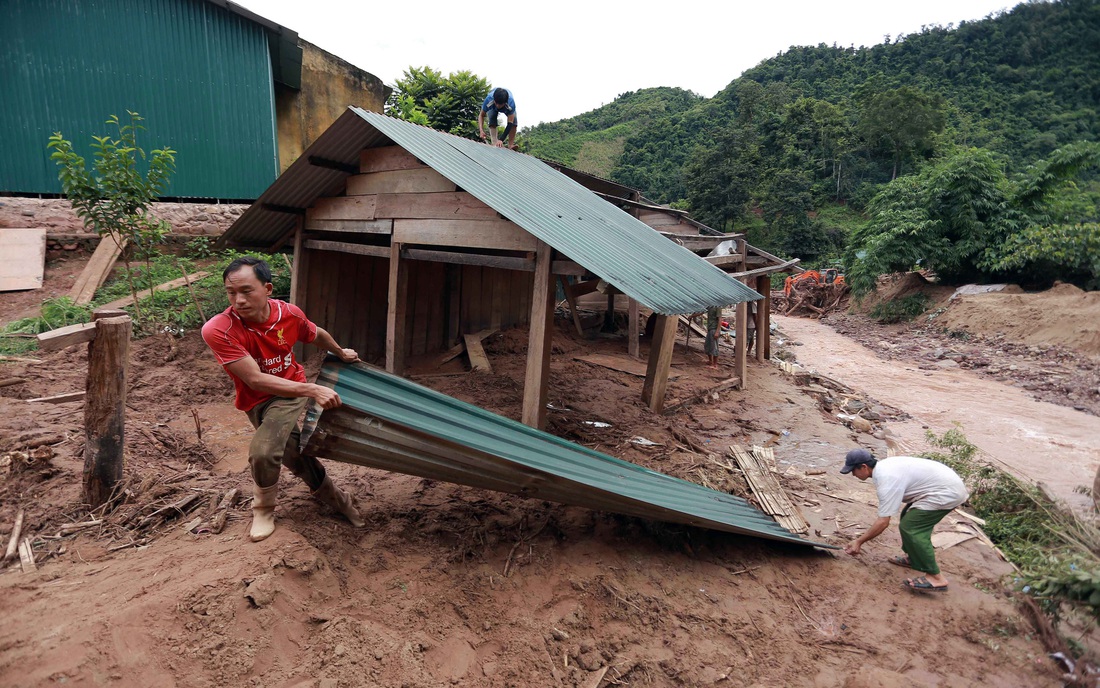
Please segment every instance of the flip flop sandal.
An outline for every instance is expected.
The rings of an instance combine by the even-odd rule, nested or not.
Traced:
[[[947,585],[939,586],[934,585],[929,582],[926,577],[922,576],[914,579],[907,579],[902,582],[903,586],[918,592],[945,592],[949,589]]]
[[[895,565],[906,568],[911,568],[910,560],[909,560],[908,556],[902,556],[897,556],[889,557],[888,562]]]

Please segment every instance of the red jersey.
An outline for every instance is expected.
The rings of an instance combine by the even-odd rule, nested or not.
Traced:
[[[269,299],[270,317],[263,324],[245,323],[231,307],[207,321],[202,329],[202,336],[220,364],[224,366],[247,357],[252,357],[258,364],[262,372],[297,382],[306,382],[302,364],[294,360],[292,346],[298,342],[311,343],[317,336],[317,326],[307,318],[301,309],[294,305],[275,299]],[[234,383],[236,392],[235,407],[246,412],[259,404],[271,399],[273,395],[253,390],[234,374],[227,370]]]

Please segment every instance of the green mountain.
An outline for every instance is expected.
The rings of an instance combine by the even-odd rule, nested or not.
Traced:
[[[1021,228],[1038,223],[1097,226],[1100,195],[1091,149],[1062,150],[1073,143],[1100,141],[1100,0],[1031,1],[1006,12],[956,26],[935,26],[867,48],[831,46],[795,47],[748,70],[711,99],[671,87],[626,93],[604,107],[567,120],[527,129],[527,151],[641,189],[650,199],[687,206],[697,218],[718,229],[748,231],[754,243],[813,262],[837,258],[877,206],[868,205],[897,177],[911,184],[952,184],[961,170],[984,169],[980,184],[1017,186],[997,196],[1020,201],[1013,217],[998,217],[997,242]],[[1035,167],[1075,174],[1081,186],[1068,190],[1060,180],[1025,180]],[[978,246],[958,265],[960,278],[973,275],[984,247]],[[893,262],[924,261],[935,240],[901,255]],[[1044,189],[1042,198],[1022,190],[1027,184]],[[878,218],[880,228],[898,224],[890,219]],[[1088,229],[1081,246],[1097,240]],[[926,189],[912,197],[936,198]],[[1008,265],[987,257],[983,265]],[[969,155],[970,165],[951,159]],[[939,164],[942,174],[925,169]],[[968,208],[977,218],[985,210]]]

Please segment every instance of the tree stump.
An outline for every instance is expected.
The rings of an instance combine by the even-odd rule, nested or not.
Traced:
[[[88,369],[84,412],[86,441],[84,451],[83,488],[84,499],[94,510],[109,500],[123,473],[125,406],[128,353],[132,324],[129,316],[100,317],[109,313],[96,313],[96,337],[89,344]]]

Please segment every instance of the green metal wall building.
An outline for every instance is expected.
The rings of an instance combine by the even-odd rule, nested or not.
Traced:
[[[49,136],[59,130],[91,164],[91,136],[113,133],[104,122],[112,113],[126,120],[126,110],[140,112],[147,130],[139,133],[138,144],[147,151],[167,145],[176,150],[177,171],[166,193],[166,198],[255,199],[277,177],[279,169],[274,92],[277,83],[296,89],[301,77],[301,53],[296,34],[223,0],[6,0],[0,28],[0,194],[59,194],[57,169],[46,148]]]

